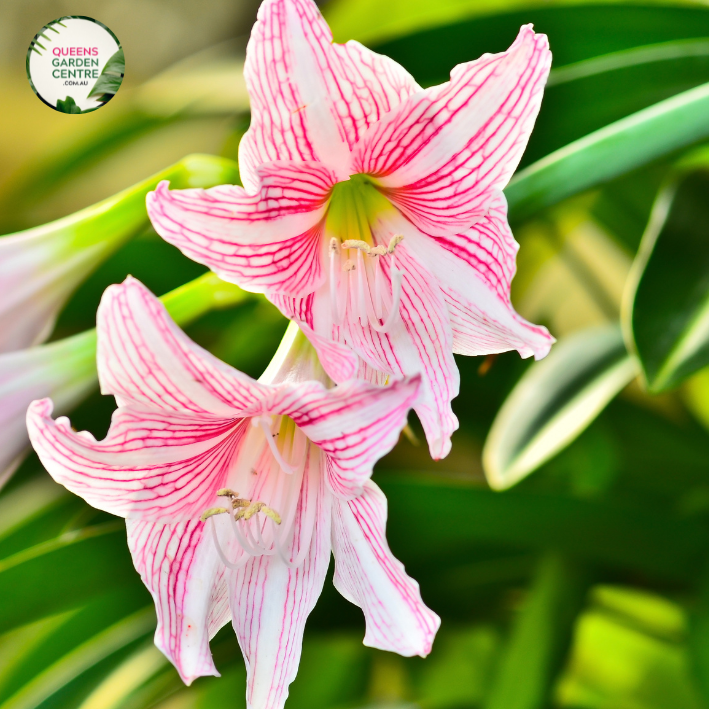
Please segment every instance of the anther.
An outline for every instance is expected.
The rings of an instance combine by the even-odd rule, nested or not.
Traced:
[[[229,497],[234,498],[239,494],[230,489],[226,488],[218,490],[216,494],[216,495],[220,497]]]
[[[338,241],[337,239],[333,237],[330,241],[330,251],[331,255],[335,255],[337,253],[338,249]]]
[[[383,256],[387,254],[387,248],[383,245],[378,245],[378,246],[370,248],[369,253],[370,256]]]
[[[388,254],[393,254],[396,247],[404,238],[404,236],[400,234],[393,236],[389,243],[387,250]]]
[[[248,520],[257,513],[261,512],[270,518],[278,525],[282,523],[281,517],[278,512],[267,506],[262,502],[258,501],[250,504],[246,507],[237,511],[234,515],[234,519],[237,521],[240,519]]]
[[[348,258],[343,265],[343,271],[348,272],[355,270],[356,267],[354,262]]]
[[[366,242],[361,240],[350,239],[343,242],[341,246],[342,249],[357,249],[365,253],[369,254],[371,251],[371,247]]]
[[[200,517],[201,521],[205,521],[210,517],[228,512],[227,508],[219,507],[213,507],[215,508],[210,508],[204,511]]]

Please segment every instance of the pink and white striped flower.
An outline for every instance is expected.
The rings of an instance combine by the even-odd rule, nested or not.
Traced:
[[[538,112],[551,59],[546,38],[525,25],[508,51],[454,67],[448,83],[423,90],[401,66],[353,41],[334,45],[330,30],[312,0],[264,0],[248,46],[245,74],[251,100],[252,123],[240,146],[240,167],[244,188],[226,185],[205,190],[169,191],[165,182],[148,199],[149,214],[157,232],[192,258],[248,290],[263,292],[290,318],[307,323],[318,335],[348,344],[360,357],[360,376],[376,381],[417,371],[423,374],[422,395],[416,407],[435,459],[447,455],[457,422],[449,404],[459,391],[459,376],[452,353],[476,355],[517,349],[522,356],[544,357],[553,340],[545,329],[526,322],[512,308],[509,295],[517,245],[508,227],[503,189],[519,163]]]
[[[176,666],[186,683],[202,675],[218,675],[209,651],[209,638],[231,618],[246,661],[248,674],[247,701],[252,709],[282,708],[297,670],[305,621],[321,592],[332,551],[335,556],[335,585],[347,599],[363,608],[367,624],[365,644],[407,655],[427,655],[440,621],[423,603],[417,586],[390,552],[385,537],[386,499],[370,478],[373,463],[394,446],[419,388],[419,377],[399,380],[383,388],[356,379],[330,390],[312,347],[293,325],[262,381],[256,381],[224,364],[189,340],[174,324],[159,301],[134,279],[107,289],[98,312],[98,370],[103,393],[115,395],[118,406],[106,439],[97,442],[88,432],[74,433],[67,419],[51,419],[52,401],[34,401],[28,412],[28,428],[33,445],[51,476],[96,507],[127,518],[129,544],[137,570],[155,598],[158,617],[156,644]]]

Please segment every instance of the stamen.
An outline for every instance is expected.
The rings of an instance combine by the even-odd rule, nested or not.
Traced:
[[[211,523],[213,540],[219,556],[224,565],[231,569],[236,570],[242,568],[251,557],[242,546],[242,555],[236,563],[230,561],[226,556],[220,544],[217,533],[216,526],[216,522],[213,518]]]
[[[242,506],[234,515],[234,519],[238,521],[240,519],[248,520],[253,516],[259,512],[263,512],[267,516],[273,520],[277,525],[281,525],[281,517],[276,511],[267,506],[263,502],[257,501],[258,502],[253,502],[247,506]]]
[[[377,322],[383,317],[383,278],[380,258],[377,257],[375,261],[375,283],[374,287],[375,291],[374,298],[374,309]],[[387,252],[385,246],[379,246],[376,248],[384,250],[383,251],[382,255]]]
[[[217,491],[216,495],[222,497],[227,497],[234,498],[239,494],[228,488],[224,488]]]
[[[256,520],[256,533],[259,539],[254,539],[252,532],[252,525],[246,525],[244,534],[237,523],[240,519],[246,522],[261,510],[276,523],[280,525],[280,516],[277,512],[260,501],[252,501],[236,497],[237,493],[232,493],[231,508],[230,521],[235,537],[244,550],[252,556],[272,555],[276,551],[273,544],[269,546],[265,543],[261,531],[260,524]]]
[[[341,312],[338,303],[338,283],[336,259],[339,259],[338,246],[338,239],[332,238],[330,242],[330,280],[329,282],[330,290],[331,310],[333,319],[336,325],[340,325],[344,318],[346,310],[346,299],[344,307]]]
[[[382,326],[370,319],[370,324],[377,332],[386,333],[390,330],[399,314],[399,309],[402,290],[402,284],[403,272],[392,267],[391,271],[392,287],[392,303],[386,320]]]
[[[349,249],[356,249],[362,252],[369,254],[371,251],[371,247],[365,241],[352,239],[348,239],[343,242],[341,246],[342,250]]]
[[[400,234],[393,236],[389,243],[387,250],[388,254],[393,254],[396,247],[404,238],[404,236]]]
[[[306,485],[305,518],[300,520],[299,529],[304,531],[304,536],[300,540],[300,546],[292,561],[284,546],[291,544],[295,541],[295,523],[297,510],[295,505],[292,506],[286,529],[281,529],[282,534],[276,534],[273,539],[277,553],[286,566],[293,569],[301,566],[310,548],[314,531],[317,504],[315,504],[318,486],[313,478],[314,472],[314,466],[310,466],[303,472],[308,478],[306,482],[305,478],[300,484]]]
[[[334,236],[330,241],[330,296],[333,321],[335,325],[341,325],[345,318],[349,307],[352,316],[357,319],[362,327],[369,325],[378,332],[385,333],[391,330],[399,313],[403,278],[403,272],[396,268],[395,250],[404,238],[400,233],[391,237],[388,246],[381,244],[374,247],[362,239],[346,239],[340,244]],[[383,277],[380,257],[391,255],[390,272],[392,289],[390,307],[385,309]],[[348,258],[342,263],[340,276],[338,278],[336,261],[338,249],[338,244],[342,251],[353,249],[357,252],[356,262]],[[364,255],[374,258],[373,273],[368,274]]]
[[[365,327],[368,321],[368,316],[366,302],[365,298],[368,297],[368,285],[366,282],[366,271],[364,263],[364,259],[362,250],[357,250],[357,264],[358,268],[357,281],[357,302],[359,313],[360,326]]]
[[[209,509],[205,510],[200,517],[201,521],[205,521],[210,517],[228,512],[227,508],[219,507],[209,508]]]
[[[267,442],[275,459],[283,471],[289,474],[293,474],[298,470],[299,466],[294,466],[285,462],[273,438],[270,419],[263,416],[258,416],[251,419],[252,426],[261,426],[264,431]]]

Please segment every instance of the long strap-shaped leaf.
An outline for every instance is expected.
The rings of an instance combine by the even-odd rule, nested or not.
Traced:
[[[63,657],[34,678],[14,695],[0,705],[0,709],[34,709],[73,680],[111,655],[150,633],[154,627],[154,612],[152,608],[146,608],[110,626]]]
[[[661,191],[657,199],[629,279],[626,293],[623,322],[627,341],[637,355],[642,367],[643,378],[650,392],[658,393],[675,387],[690,375],[709,364],[709,167],[679,177]]]
[[[619,325],[608,325],[571,336],[558,343],[546,359],[532,365],[516,386],[501,408],[492,426],[483,451],[483,463],[489,483],[495,490],[508,488],[536,469],[576,438],[596,417],[616,394],[637,375],[637,365],[627,353]]]
[[[709,84],[703,84],[609,125],[552,153],[519,173],[505,190],[512,220],[526,218],[543,208],[602,183],[680,148],[690,145],[709,136]]]

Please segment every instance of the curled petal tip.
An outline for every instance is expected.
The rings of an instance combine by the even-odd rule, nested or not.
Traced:
[[[53,402],[51,398],[45,398],[38,400],[32,401],[29,406],[27,412],[28,417],[30,416],[45,417],[51,416],[54,406]]]

